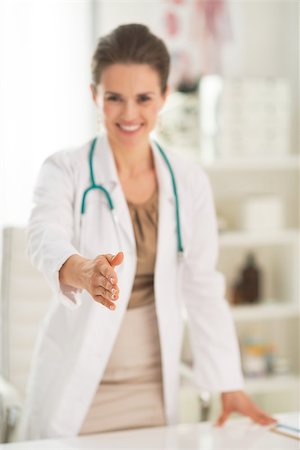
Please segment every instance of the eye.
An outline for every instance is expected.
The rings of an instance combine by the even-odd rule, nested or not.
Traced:
[[[106,98],[108,101],[115,102],[120,101],[121,99],[119,96],[115,95],[111,95]]]
[[[151,100],[151,99],[152,98],[147,95],[141,95],[138,97],[138,101],[142,103],[144,103]]]

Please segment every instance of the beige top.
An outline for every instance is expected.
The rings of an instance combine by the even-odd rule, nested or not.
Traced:
[[[158,194],[157,189],[150,198],[142,204],[128,203],[134,229],[137,249],[137,268],[131,297],[115,343],[106,368],[91,405],[80,430],[80,434],[87,434],[134,428],[166,425],[163,396],[161,357],[158,328],[154,298],[154,274],[157,234],[158,210],[157,206]]]
[[[131,297],[128,305],[128,309],[134,308],[154,302],[154,272],[156,253],[158,214],[158,191],[156,188],[151,197],[145,202],[140,204],[136,204],[128,201],[128,205],[134,230],[137,250],[137,268]]]

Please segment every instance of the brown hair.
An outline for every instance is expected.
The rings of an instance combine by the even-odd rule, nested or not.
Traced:
[[[120,63],[131,64],[147,64],[157,71],[160,79],[161,90],[164,94],[166,90],[170,64],[170,56],[166,46],[163,40],[152,34],[147,26],[140,24],[126,24],[118,27],[108,34],[100,38],[92,59],[92,80],[95,87],[101,80],[101,76],[104,69],[113,64]]]

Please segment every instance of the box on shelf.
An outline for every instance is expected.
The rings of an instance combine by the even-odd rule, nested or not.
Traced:
[[[241,208],[240,221],[240,225],[243,230],[259,232],[280,230],[284,228],[284,220],[283,205],[281,199],[275,195],[267,195],[263,194],[261,195],[254,195],[246,197]]]

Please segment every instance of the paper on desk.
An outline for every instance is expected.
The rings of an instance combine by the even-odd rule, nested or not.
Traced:
[[[287,436],[293,438],[300,440],[300,414],[296,414],[287,420],[284,419],[279,421],[275,426],[270,429],[270,431]]]

